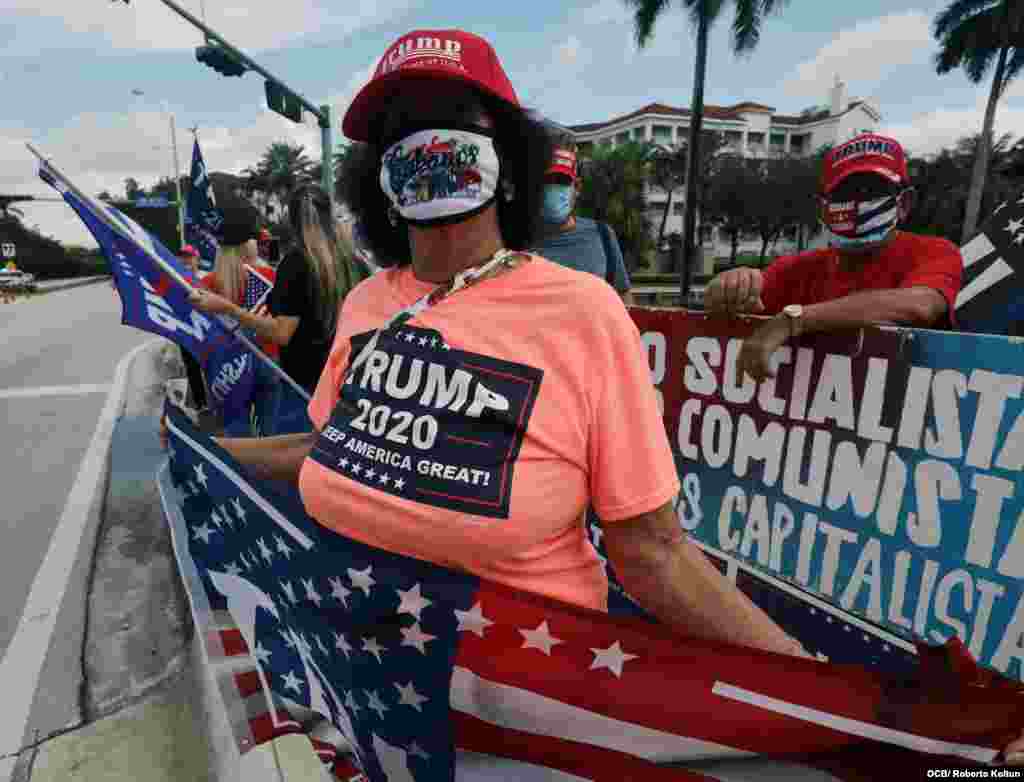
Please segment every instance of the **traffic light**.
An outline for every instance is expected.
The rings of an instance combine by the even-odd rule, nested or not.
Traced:
[[[293,121],[302,124],[302,106],[298,98],[281,84],[268,79],[265,83],[265,90],[268,107],[272,110]]]
[[[208,44],[196,48],[196,60],[212,68],[225,76],[241,76],[248,70],[246,66],[240,62],[226,50],[216,45]]]

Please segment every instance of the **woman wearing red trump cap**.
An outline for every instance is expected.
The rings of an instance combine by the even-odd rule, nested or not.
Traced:
[[[800,334],[858,327],[883,321],[926,328],[954,324],[955,301],[961,285],[962,261],[958,248],[947,240],[898,230],[898,224],[909,215],[912,197],[905,153],[896,140],[875,134],[863,134],[830,150],[823,162],[818,212],[831,246],[776,260],[764,271],[743,268],[724,272],[709,283],[705,298],[708,314],[734,315],[746,312],[776,314],[744,342],[737,367],[759,380],[774,374],[770,364],[771,355],[789,339]]]
[[[551,159],[550,139],[543,125],[522,108],[489,43],[460,30],[418,30],[389,47],[369,84],[357,95],[343,121],[344,133],[361,143],[348,158],[344,199],[362,224],[367,242],[384,270],[357,286],[345,300],[331,354],[308,410],[317,432],[256,442],[223,441],[239,460],[267,476],[298,481],[305,507],[321,524],[380,548],[458,568],[505,585],[606,611],[609,587],[602,562],[585,532],[584,517],[591,503],[603,521],[608,554],[627,590],[655,615],[684,633],[798,655],[803,650],[715,569],[682,532],[672,506],[680,485],[637,329],[615,291],[601,280],[525,252],[538,236],[545,172]]]

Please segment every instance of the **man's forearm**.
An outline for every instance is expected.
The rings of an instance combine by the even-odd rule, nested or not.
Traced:
[[[700,549],[688,540],[669,546],[655,561],[613,562],[625,588],[649,612],[684,635],[698,637],[790,655],[801,653],[799,645],[744,595],[711,564]]]
[[[892,323],[922,327],[931,326],[940,321],[947,310],[946,300],[937,290],[921,286],[902,289],[891,289],[856,292],[841,298],[805,306],[798,327],[800,333],[810,333],[858,327],[881,323]]]
[[[285,435],[263,438],[215,438],[215,441],[258,478],[267,478],[297,484],[300,470],[304,460],[309,455],[318,433],[309,433]]]

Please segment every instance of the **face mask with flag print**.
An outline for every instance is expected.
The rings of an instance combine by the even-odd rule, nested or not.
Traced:
[[[393,206],[407,222],[424,226],[462,221],[480,212],[493,201],[499,180],[500,164],[492,139],[478,132],[465,130],[425,129],[414,133],[389,147],[382,157],[380,184]]]
[[[822,222],[826,229],[831,246],[843,250],[867,248],[884,241],[895,229],[898,221],[901,193],[865,201],[851,201],[837,202],[822,198]]]

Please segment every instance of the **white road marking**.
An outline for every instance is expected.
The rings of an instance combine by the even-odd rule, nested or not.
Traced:
[[[51,396],[70,396],[100,393],[109,393],[112,388],[111,384],[83,384],[79,385],[59,386],[48,386],[29,388],[0,388],[0,399],[21,398],[35,398]]]
[[[153,340],[135,348],[120,360],[116,370],[114,381],[60,518],[41,566],[37,572],[16,629],[0,665],[0,692],[4,693],[0,733],[7,746],[0,745],[0,756],[15,752],[21,746],[35,696],[42,667],[48,651],[72,570],[96,496],[104,485],[107,458],[116,421],[123,405],[128,383],[128,371],[135,357],[144,350],[164,340]],[[9,782],[17,757],[0,759],[0,782]]]

